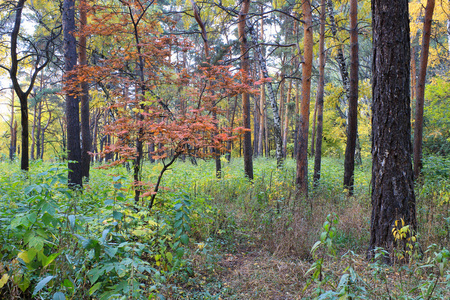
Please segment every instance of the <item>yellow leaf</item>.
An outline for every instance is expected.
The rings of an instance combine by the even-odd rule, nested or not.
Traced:
[[[8,274],[4,274],[0,280],[0,288],[1,288],[6,284],[9,279],[9,275]]]
[[[29,256],[27,251],[23,251],[19,253],[17,257],[22,259],[25,263],[29,263],[31,260],[31,258]]]

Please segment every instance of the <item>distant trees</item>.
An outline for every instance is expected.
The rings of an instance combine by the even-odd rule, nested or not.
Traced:
[[[402,220],[409,225],[411,230],[415,230],[416,222],[415,199],[411,159],[412,149],[411,143],[410,104],[410,47],[408,1],[402,0],[393,2],[388,0],[372,0],[373,46],[373,86],[372,149],[373,162],[372,171],[372,202],[371,233],[369,249],[369,256],[373,256],[376,248],[381,247],[392,253],[396,242],[392,233],[392,229],[396,220]]]
[[[21,34],[22,16],[26,0],[20,0],[16,3],[6,2],[1,4],[1,9],[9,9],[14,16],[12,28],[10,32],[10,45],[9,49],[10,58],[9,65],[0,64],[0,67],[8,72],[11,81],[15,92],[19,99],[20,105],[22,134],[21,135],[22,146],[21,149],[21,170],[29,171],[29,135],[28,98],[33,89],[37,76],[48,64],[51,60],[55,52],[54,42],[58,37],[61,31],[56,27],[52,29],[47,29],[47,35],[42,36],[37,39]],[[19,69],[28,63],[32,65],[29,83],[25,88],[19,81]],[[24,45],[18,43],[23,41]]]

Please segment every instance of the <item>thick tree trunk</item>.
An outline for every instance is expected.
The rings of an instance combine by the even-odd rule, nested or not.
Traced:
[[[348,113],[347,141],[345,153],[344,168],[344,181],[343,183],[344,189],[348,189],[348,194],[353,196],[354,188],[354,176],[355,154],[357,134],[357,116],[358,94],[358,80],[359,64],[358,50],[359,46],[358,43],[357,4],[358,6],[357,0],[350,0],[350,46],[351,44],[350,53],[351,60],[350,67],[350,83],[348,103],[349,108]]]
[[[300,110],[300,121],[298,139],[297,172],[296,182],[299,196],[306,198],[308,197],[308,152],[307,154],[308,144],[309,118],[310,106],[311,74],[312,70],[313,48],[313,36],[312,17],[311,2],[307,0],[302,1],[302,10],[304,17],[304,64],[302,70],[302,98]]]
[[[423,34],[421,50],[421,54],[419,68],[419,74],[417,84],[417,92],[414,129],[414,177],[417,181],[422,167],[422,150],[423,128],[424,97],[427,66],[431,33],[431,26],[435,3],[435,0],[427,0],[427,5],[425,11],[425,17],[423,29]]]
[[[90,158],[89,152],[93,151],[92,150],[92,144],[90,132],[89,100],[89,88],[88,83],[84,79],[81,83],[81,94],[80,98],[81,110],[81,123],[82,145],[81,160],[82,176],[89,180]],[[87,66],[87,51],[86,35],[82,32],[79,39],[79,48],[80,66]],[[86,0],[80,0],[80,28],[83,32],[87,24],[87,15]]]
[[[80,141],[79,105],[78,100],[69,87],[66,96],[66,108],[67,130],[68,166],[69,170],[68,179],[68,183],[70,187],[74,188],[82,186],[81,154]],[[77,47],[75,38],[73,34],[75,30],[75,0],[64,0],[63,5],[63,15],[62,19],[64,35],[64,47],[65,69],[66,74],[74,70],[74,68],[77,62]],[[66,75],[65,79],[66,83],[73,79],[73,75],[69,76]]]
[[[322,145],[323,125],[323,117],[324,95],[324,81],[325,59],[325,24],[326,18],[325,14],[326,10],[325,3],[326,0],[321,0],[320,23],[319,53],[319,78],[317,95],[316,102],[317,117],[316,140],[316,150],[314,154],[314,166],[313,183],[314,187],[317,187],[319,183],[321,172]]]
[[[406,224],[410,225],[411,230],[416,230],[416,221],[415,200],[411,159],[410,94],[410,41],[408,1],[372,0],[373,44],[373,78],[372,87],[373,91],[372,142],[372,155],[373,159],[372,174],[372,201],[371,234],[368,256],[373,258],[375,248],[380,247],[389,251],[392,257],[396,242],[392,233],[392,229],[396,220],[403,219]]]
[[[242,92],[243,118],[243,127],[249,130],[244,133],[244,160],[245,174],[249,179],[253,180],[253,161],[252,154],[251,129],[250,123],[251,123],[249,96],[247,92]],[[249,10],[250,0],[243,0],[239,14],[238,31],[240,43],[241,57],[241,69],[244,76],[244,82],[246,80],[245,76],[249,76],[249,64],[247,39],[245,31],[246,21],[247,15]]]

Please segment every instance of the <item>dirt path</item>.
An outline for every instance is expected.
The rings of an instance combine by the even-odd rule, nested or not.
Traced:
[[[266,251],[258,249],[242,249],[233,254],[225,254],[220,264],[224,269],[222,280],[227,291],[225,299],[275,299],[273,300],[301,299],[302,291],[306,281],[303,276],[310,266],[310,265],[302,261],[285,258],[279,258],[272,255]]]

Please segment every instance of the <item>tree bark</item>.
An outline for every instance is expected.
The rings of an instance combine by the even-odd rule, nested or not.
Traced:
[[[63,5],[63,18],[62,18],[64,37],[64,44],[65,74],[66,72],[65,82],[67,90],[66,99],[67,138],[68,160],[69,160],[68,165],[69,172],[68,177],[68,185],[72,188],[77,188],[82,187],[81,151],[80,144],[79,102],[71,88],[67,86],[74,79],[74,75],[69,73],[74,70],[74,68],[77,62],[77,49],[76,40],[73,34],[75,30],[75,0],[64,0]]]
[[[418,176],[419,177],[422,166],[422,150],[423,128],[424,99],[426,76],[429,48],[431,33],[431,26],[435,3],[435,0],[427,0],[427,5],[425,11],[425,17],[423,29],[423,33],[419,69],[419,74],[417,82],[417,93],[415,114],[414,137],[414,177],[417,181]]]
[[[304,17],[304,64],[302,70],[302,98],[300,110],[300,119],[298,145],[299,143],[297,159],[297,175],[296,182],[299,196],[306,198],[308,197],[308,152],[307,154],[308,144],[309,118],[310,106],[311,77],[313,53],[313,36],[312,17],[311,2],[307,0],[302,1],[302,10]]]
[[[16,131],[14,117],[15,110],[14,109],[15,96],[15,92],[16,91],[12,90],[11,101],[11,110],[10,125],[10,129],[11,137],[10,142],[9,157],[11,161],[13,161],[16,150]]]
[[[243,127],[248,130],[244,134],[244,162],[245,174],[249,179],[253,180],[253,165],[252,150],[251,133],[251,129],[250,122],[251,124],[250,109],[249,96],[247,92],[242,92],[243,118]],[[238,31],[240,43],[241,57],[241,68],[244,78],[244,82],[249,75],[249,60],[247,40],[246,34],[245,32],[246,20],[249,9],[250,4],[250,0],[243,0],[239,14]]]
[[[358,4],[357,0],[350,0],[350,46],[351,44],[350,53],[351,60],[350,67],[350,82],[348,102],[349,109],[348,112],[347,141],[346,145],[344,165],[344,184],[343,182],[344,189],[348,189],[348,194],[353,196],[354,188],[354,177],[355,155],[357,132],[357,117],[358,95],[358,78],[359,66],[358,47],[359,49],[358,40],[358,21],[357,16]]]
[[[373,93],[372,120],[372,155],[373,159],[372,174],[372,201],[371,234],[368,256],[373,258],[375,248],[380,247],[386,249],[392,257],[394,248],[396,244],[392,231],[395,221],[402,219],[409,225],[411,230],[416,230],[416,219],[415,200],[411,159],[410,93],[410,39],[408,1],[372,0],[373,47],[373,74],[372,89]],[[391,259],[386,257],[387,262]]]
[[[323,117],[324,95],[324,81],[325,59],[325,16],[326,6],[325,0],[321,0],[320,25],[319,52],[319,78],[317,96],[316,101],[317,117],[316,140],[316,149],[314,155],[314,166],[313,183],[314,187],[317,187],[319,183],[321,172],[322,145],[323,125]]]
[[[81,83],[81,93],[80,97],[81,111],[81,125],[82,145],[81,160],[82,176],[88,180],[89,180],[90,161],[90,156],[89,154],[92,150],[92,144],[90,132],[89,98],[89,88],[88,83],[84,79]],[[81,34],[79,38],[79,47],[80,67],[87,66],[87,47],[86,36],[83,31],[87,24],[87,15],[86,0],[80,0],[80,24]]]
[[[274,120],[274,133],[275,137],[276,151],[277,167],[281,168],[283,161],[282,140],[281,121],[277,103],[275,95],[272,84],[270,81],[264,83],[267,89],[267,95],[269,99],[272,109]],[[260,66],[261,71],[263,78],[260,79],[268,79],[270,78],[268,74],[267,67],[265,59],[262,54],[261,48],[258,42],[258,38],[256,32],[251,24],[248,24],[249,31],[252,38],[255,53]],[[266,155],[269,155],[269,150],[268,152],[266,148]],[[266,134],[267,132],[267,123],[266,125]],[[266,140],[268,145],[268,138],[267,140]]]

